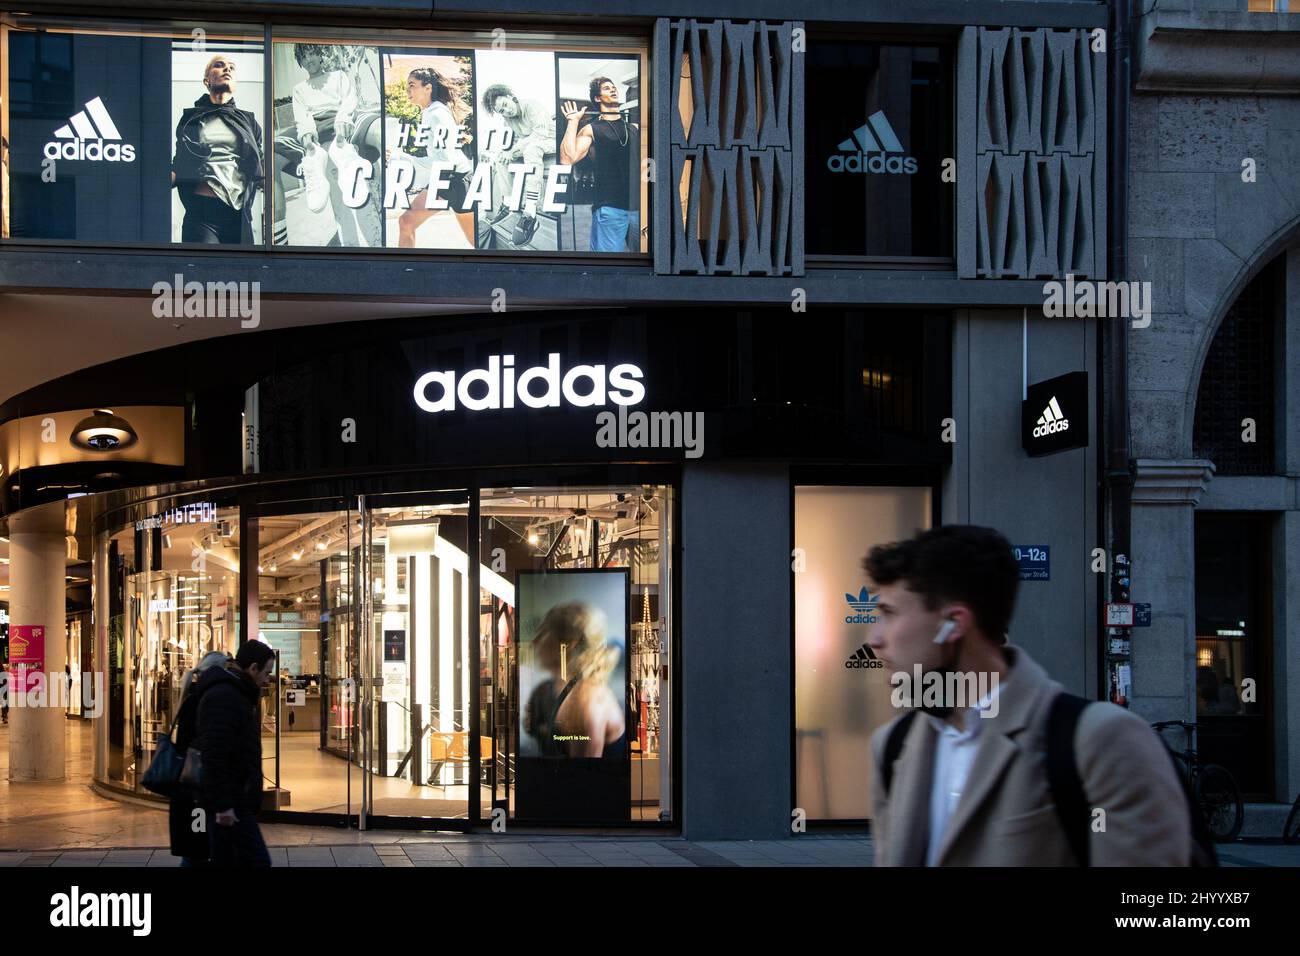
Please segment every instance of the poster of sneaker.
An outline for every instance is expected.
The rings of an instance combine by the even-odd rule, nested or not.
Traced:
[[[488,165],[491,184],[491,211],[484,214],[477,247],[507,252],[523,250],[554,251],[561,249],[559,230],[560,213],[556,208],[546,209],[543,201],[558,158],[555,55],[545,51],[477,50],[475,56],[479,103],[477,130],[480,162]],[[552,207],[566,206],[565,193],[557,192]]]
[[[558,217],[561,247],[569,250],[611,253],[646,252],[648,241],[640,220],[646,184],[641,176],[645,139],[641,134],[639,57],[634,54],[585,55],[557,53],[558,110],[557,151],[560,163],[573,167],[564,196],[566,209]]]
[[[383,186],[382,123],[382,89],[378,48],[358,45],[303,43],[276,43],[274,49],[276,83],[274,105],[274,242],[279,245],[326,247],[378,247],[383,241],[382,190]]]
[[[387,247],[438,249],[475,249],[477,219],[475,206],[467,194],[476,164],[473,132],[474,72],[471,50],[391,49],[381,49],[384,87],[384,150],[386,165],[383,211]]]

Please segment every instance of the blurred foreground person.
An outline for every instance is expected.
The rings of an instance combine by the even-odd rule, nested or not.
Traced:
[[[1020,574],[1006,538],[989,528],[945,525],[908,540],[872,548],[863,565],[879,592],[878,622],[866,641],[891,674],[894,702],[902,712],[872,736],[872,826],[877,866],[1185,866],[1199,860],[1189,801],[1164,744],[1139,716],[1108,702],[1089,702],[1070,695],[1021,649],[1005,643]]]

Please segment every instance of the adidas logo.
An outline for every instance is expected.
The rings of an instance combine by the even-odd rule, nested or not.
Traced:
[[[1068,430],[1069,426],[1069,421],[1064,415],[1054,395],[1038,419],[1032,433],[1034,438],[1039,438]]]
[[[119,142],[122,137],[101,99],[96,97],[86,103],[84,109],[70,117],[69,123],[55,130],[53,139],[44,145],[44,157],[51,159],[121,162],[134,162],[136,149],[133,145]]]
[[[854,130],[851,136],[838,145],[838,149],[847,155],[832,154],[827,161],[827,165],[831,172],[914,174],[918,167],[915,157],[889,154],[902,154],[907,152],[882,110],[868,117],[866,123]]]
[[[879,597],[872,597],[868,589],[864,585],[857,596],[850,593],[845,594],[846,602],[857,613],[845,616],[845,624],[873,624],[878,621],[878,617],[872,613],[878,607]]]
[[[846,669],[883,668],[883,662],[877,659],[868,645],[864,643],[859,649],[846,660],[844,665]]]

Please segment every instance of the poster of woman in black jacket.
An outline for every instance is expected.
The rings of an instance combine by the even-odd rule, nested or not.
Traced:
[[[218,53],[206,63],[203,82],[207,92],[184,110],[175,130],[175,150],[170,178],[185,210],[180,241],[210,244],[252,244],[256,241],[253,220],[254,201],[263,182],[262,131],[252,111],[240,109],[235,104],[236,66],[232,56]]]

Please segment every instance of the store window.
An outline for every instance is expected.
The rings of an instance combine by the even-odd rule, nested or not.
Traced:
[[[509,48],[499,48],[490,32],[328,31],[276,26],[268,68],[264,25],[130,24],[14,17],[0,20],[0,41],[7,69],[2,72],[4,238],[95,243],[261,245],[269,218],[272,245],[306,248],[399,248],[506,253],[648,254],[649,106],[642,86],[649,60],[643,39],[611,36],[574,42],[554,34],[512,32]]]
[[[480,502],[482,563],[488,569],[481,585],[480,638],[492,695],[482,700],[484,733],[494,739],[493,804],[521,823],[672,821],[671,674],[672,489],[662,485],[630,485],[621,487],[516,488],[484,490]]]
[[[1195,517],[1196,655],[1195,666],[1197,745],[1203,761],[1227,767],[1248,799],[1274,800],[1273,789],[1272,728],[1269,703],[1272,699],[1271,630],[1272,599],[1271,520],[1262,514],[1198,512]]]
[[[291,246],[389,247],[506,252],[642,253],[648,251],[647,184],[640,172],[649,149],[642,85],[646,52],[638,42],[613,39],[577,47],[552,36],[513,34],[508,48],[501,49],[485,34],[312,35],[277,27],[274,48],[274,242]]]
[[[4,49],[3,134],[8,146],[1,187],[7,206],[6,238],[107,243],[157,244],[182,242],[255,245],[261,242],[264,103],[263,28],[256,26],[92,23],[13,17],[0,30],[0,46]]]
[[[208,500],[182,500],[141,511],[132,521],[101,532],[96,545],[96,655],[106,673],[107,704],[98,734],[97,777],[112,786],[139,791],[139,781],[152,760],[158,735],[168,731],[181,699],[185,674],[210,652],[236,653],[239,637],[239,512],[237,507]]]
[[[806,222],[808,254],[821,257],[950,259],[953,255],[954,184],[944,178],[944,160],[954,157],[953,113],[954,77],[951,49],[945,46],[906,44],[817,38],[808,48],[806,66]]]
[[[865,820],[872,815],[869,799],[871,734],[896,714],[890,702],[889,675],[864,642],[875,619],[873,597],[861,563],[872,546],[905,538],[931,526],[931,489],[922,487],[797,486],[795,490],[795,545],[807,563],[795,577],[795,805],[805,810],[810,820]]]

